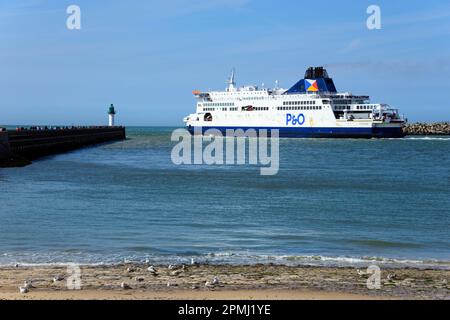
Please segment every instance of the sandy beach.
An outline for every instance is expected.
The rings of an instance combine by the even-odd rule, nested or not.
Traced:
[[[46,299],[55,300],[92,299],[97,300],[152,299],[175,300],[194,299],[218,299],[259,300],[272,299],[276,300],[339,299],[450,299],[450,270],[383,269],[381,275],[381,289],[368,289],[366,271],[353,268],[296,267],[273,265],[232,266],[228,265],[210,265],[178,266],[169,269],[168,266],[155,266],[156,274],[148,271],[149,264],[122,264],[113,266],[81,266],[81,290],[71,290],[67,288],[68,271],[66,266],[28,267],[24,266],[4,267],[0,268],[0,300],[33,300]],[[32,280],[32,285],[27,293],[20,293],[19,288],[27,280]],[[218,283],[213,283],[216,276]]]

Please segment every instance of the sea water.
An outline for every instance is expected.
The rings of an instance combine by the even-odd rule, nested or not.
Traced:
[[[187,263],[193,259],[200,262],[241,264],[246,263],[279,263],[297,265],[319,265],[350,266],[376,263],[403,266],[450,268],[450,137],[409,137],[402,139],[280,139],[280,169],[276,176],[260,176],[259,167],[251,165],[173,165],[170,152],[175,144],[170,138],[174,128],[149,127],[141,128],[127,128],[127,140],[41,159],[24,168],[0,169],[0,264],[57,264],[61,263],[102,264],[149,260],[155,263]]]

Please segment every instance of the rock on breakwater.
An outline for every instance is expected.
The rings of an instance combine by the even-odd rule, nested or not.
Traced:
[[[416,123],[406,124],[403,130],[406,135],[450,135],[450,122],[439,122],[437,123]]]

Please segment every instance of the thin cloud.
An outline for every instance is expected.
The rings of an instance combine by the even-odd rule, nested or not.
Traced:
[[[26,0],[28,1],[14,2],[10,2],[7,4],[1,3],[0,17],[3,18],[15,17],[20,15],[35,14],[37,10],[42,11],[43,9],[42,5],[45,3],[45,0]],[[50,11],[49,9],[44,11]]]
[[[221,9],[227,9],[231,10],[236,9],[241,9],[251,2],[248,0],[192,0],[188,1],[182,0],[172,0],[163,2],[159,1],[140,2],[135,5],[141,6],[143,11],[147,11],[155,18],[161,19],[163,18],[178,17],[206,11]],[[127,9],[130,5],[129,2],[117,4],[120,6],[126,6]]]
[[[361,47],[362,42],[361,39],[357,38],[350,41],[347,46],[346,46],[340,50],[339,49],[339,53],[346,54],[344,53],[349,53],[356,50]]]
[[[394,74],[397,76],[424,76],[428,75],[433,76],[439,75],[450,70],[450,58],[446,57],[443,57],[425,61],[421,60],[409,60],[401,59],[403,60],[377,61],[342,62],[326,63],[324,67],[336,70],[368,72],[374,74]]]
[[[388,18],[383,19],[383,24],[388,25],[416,24],[417,23],[431,22],[445,19],[450,18],[450,7],[443,7],[445,8],[436,9],[428,11],[416,13],[412,13],[408,14],[391,17],[386,17]],[[382,13],[383,15],[383,10]]]

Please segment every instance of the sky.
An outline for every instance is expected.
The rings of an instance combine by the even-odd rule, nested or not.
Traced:
[[[272,87],[277,79],[281,87],[288,88],[301,78],[308,66],[325,66],[339,91],[370,95],[373,102],[387,103],[397,108],[411,121],[450,121],[450,3],[446,1],[387,0],[333,1],[195,0],[138,1],[96,0],[0,0],[0,124],[47,124],[70,125],[107,124],[107,108],[112,102],[117,107],[117,123],[129,126],[181,126],[183,117],[195,111],[195,101],[191,90],[223,90],[231,69],[235,68],[238,85],[252,84]],[[67,7],[74,4],[81,8],[81,30],[70,30],[66,27]],[[377,4],[381,10],[381,30],[369,30],[366,25],[368,5]]]

